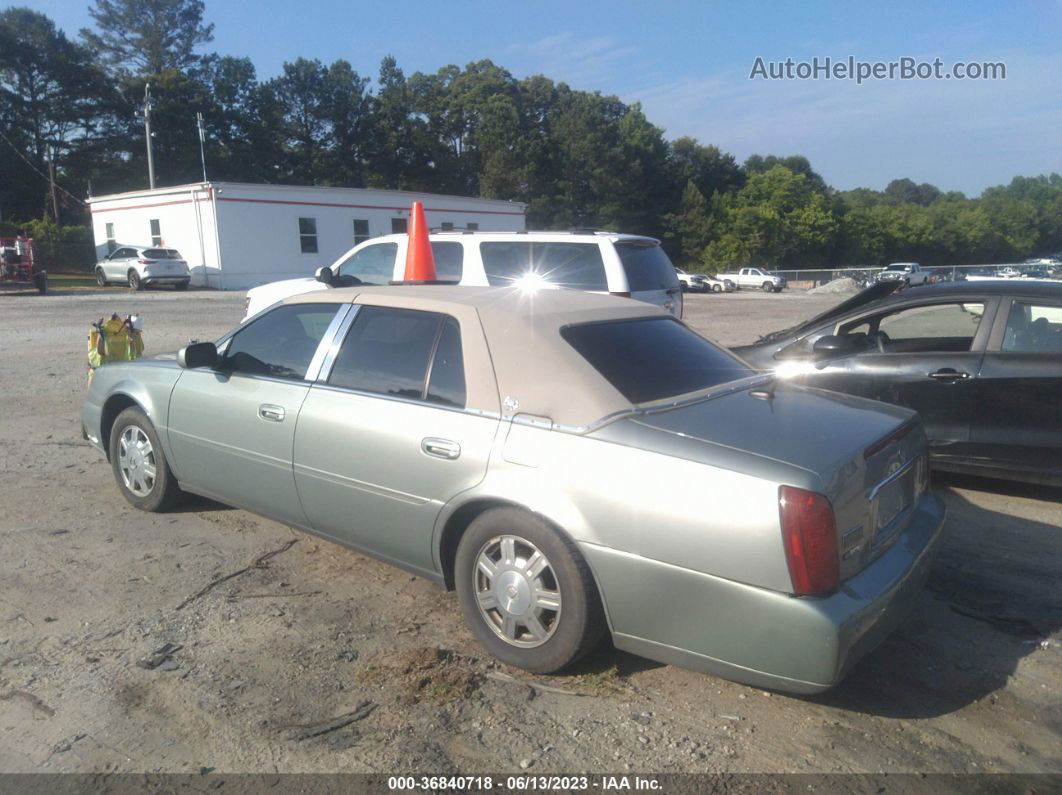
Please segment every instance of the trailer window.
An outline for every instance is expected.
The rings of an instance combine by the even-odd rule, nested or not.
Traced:
[[[355,246],[369,239],[369,223],[367,219],[353,219],[354,243]]]
[[[299,220],[300,249],[302,253],[318,253],[318,248],[316,222],[316,218],[310,218],[300,217]]]
[[[107,255],[113,254],[117,247],[115,236],[115,230],[114,223],[105,223],[105,230],[107,249]]]
[[[160,224],[159,219],[150,219],[149,223],[150,225],[150,229],[152,246],[162,246],[162,240]]]

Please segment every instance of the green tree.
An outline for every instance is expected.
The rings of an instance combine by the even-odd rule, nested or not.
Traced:
[[[712,227],[709,204],[695,182],[691,178],[686,184],[678,210],[665,216],[665,222],[668,238],[673,241],[677,254],[676,259],[683,268],[700,268],[703,252],[711,237]]]
[[[721,217],[718,235],[705,250],[705,264],[709,266],[751,264],[773,267],[784,266],[811,266],[824,263],[833,246],[837,224],[822,193],[818,192],[805,174],[796,173],[777,163],[766,171],[750,173],[744,187],[720,201]]]
[[[194,51],[196,47],[213,40],[213,24],[203,25],[204,0],[96,0],[88,10],[99,31],[83,29],[81,34],[86,43],[96,51],[102,62],[120,76],[155,76],[169,70],[187,70],[197,65],[201,59]]]

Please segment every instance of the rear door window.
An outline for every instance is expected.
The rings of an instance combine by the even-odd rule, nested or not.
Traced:
[[[752,371],[737,358],[698,335],[676,320],[669,318],[648,318],[568,326],[561,331],[562,337],[575,349],[630,402],[636,404],[673,397],[753,375]]]
[[[615,247],[623,266],[628,282],[630,293],[673,289],[679,287],[679,281],[673,265],[664,250],[656,242],[628,241],[616,242]]]
[[[488,282],[491,286],[510,286],[526,279],[540,280],[561,287],[591,291],[608,291],[607,278],[599,246],[595,243],[517,241],[513,242],[480,242],[480,252]]]
[[[464,407],[466,400],[466,391],[463,364],[463,356],[459,326],[454,318],[446,317],[431,366],[426,398],[429,402],[458,407]]]
[[[460,281],[463,274],[463,256],[464,248],[461,243],[453,242],[432,242],[431,245],[437,278],[441,280],[452,281]]]
[[[1023,353],[1062,353],[1062,306],[1015,301],[1011,307],[1001,348],[1002,352]]]
[[[226,349],[223,365],[228,371],[253,375],[262,375],[295,380],[303,379],[320,342],[338,309],[338,304],[286,304],[269,311],[243,328],[233,336]]]
[[[454,319],[439,313],[384,307],[362,306],[340,350],[328,379],[330,385],[354,390],[415,400],[426,400],[444,405],[464,406],[465,391],[459,327]]]
[[[389,242],[369,245],[355,252],[339,265],[335,281],[340,286],[377,285],[387,285],[393,280],[395,263],[398,247],[396,243]]]

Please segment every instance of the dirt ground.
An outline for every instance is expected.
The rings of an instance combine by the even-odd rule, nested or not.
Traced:
[[[192,338],[213,339],[239,320],[245,299],[240,293],[150,291],[139,295],[116,289],[70,289],[47,296],[0,294],[0,382],[3,396],[0,443],[0,772],[412,772],[423,773],[623,771],[680,772],[1062,772],[1062,491],[953,478],[934,481],[949,508],[946,543],[912,617],[834,691],[816,698],[788,697],[653,663],[605,647],[566,677],[537,677],[493,663],[465,630],[454,596],[386,565],[251,514],[202,500],[190,500],[170,514],[136,512],[118,495],[109,466],[80,438],[78,412],[85,387],[85,336],[90,322],[112,311],[142,313],[148,352],[172,351]],[[844,296],[745,293],[688,297],[687,320],[721,343],[737,344],[820,311]]]

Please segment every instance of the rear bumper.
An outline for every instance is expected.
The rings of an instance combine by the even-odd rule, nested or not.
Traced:
[[[168,284],[190,282],[191,277],[190,274],[178,275],[177,274],[171,275],[159,275],[143,276],[140,281],[144,284]]]
[[[946,515],[942,501],[926,494],[901,537],[876,562],[843,583],[836,593],[820,598],[794,597],[593,545],[580,545],[598,580],[617,647],[645,657],[761,687],[804,694],[824,691],[837,684],[857,661],[883,641],[909,613],[926,578]]]

